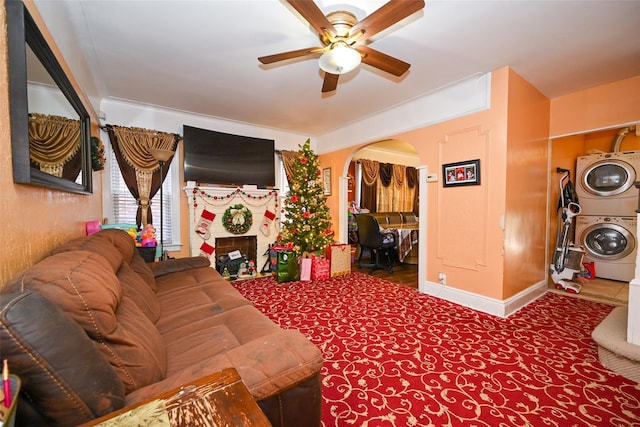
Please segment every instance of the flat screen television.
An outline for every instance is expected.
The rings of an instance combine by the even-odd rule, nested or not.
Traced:
[[[275,161],[274,140],[249,137],[230,134],[183,125],[184,161],[184,180],[217,185],[256,185],[260,187],[275,187]]]

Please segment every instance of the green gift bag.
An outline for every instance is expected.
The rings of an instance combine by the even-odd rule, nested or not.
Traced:
[[[294,251],[290,250],[279,250],[277,253],[276,278],[277,282],[281,283],[299,280],[299,272],[298,261]]]

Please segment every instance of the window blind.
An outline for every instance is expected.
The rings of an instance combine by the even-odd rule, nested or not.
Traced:
[[[109,150],[109,157],[108,161],[111,180],[111,195],[113,207],[113,223],[128,223],[135,224],[136,220],[137,205],[136,201],[129,191],[120,172],[113,150]],[[162,226],[164,229],[163,235],[164,239],[163,245],[167,245],[172,243],[172,229],[173,225],[171,204],[172,196],[172,173],[167,173],[163,186],[163,208],[164,220]],[[156,229],[156,236],[159,240],[161,232],[160,224],[160,191],[158,191],[151,202],[151,209]]]

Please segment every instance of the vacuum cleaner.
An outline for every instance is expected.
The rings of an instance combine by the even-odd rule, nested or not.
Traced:
[[[584,249],[579,247],[574,246],[570,240],[575,216],[579,215],[581,211],[576,192],[570,177],[570,171],[562,168],[557,168],[556,171],[563,174],[560,180],[560,196],[557,209],[558,215],[558,229],[553,260],[551,264],[550,273],[556,288],[571,293],[579,293],[581,290],[581,285],[573,281],[576,276],[579,275],[582,269],[582,262],[584,255]]]

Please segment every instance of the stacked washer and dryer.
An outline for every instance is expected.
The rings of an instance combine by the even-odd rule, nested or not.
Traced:
[[[584,262],[594,262],[596,277],[619,281],[630,282],[634,277],[638,241],[637,230],[638,189],[633,184],[639,177],[636,171],[640,172],[640,151],[627,151],[598,154],[578,157],[576,167],[576,190],[581,208],[581,214],[576,218],[575,231],[575,241],[585,249]]]

